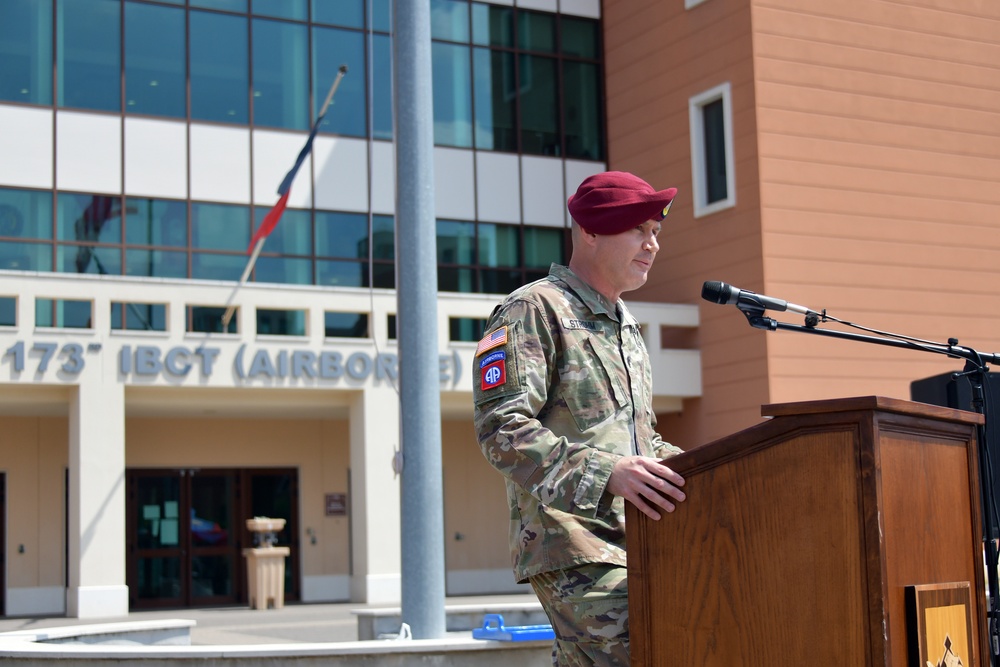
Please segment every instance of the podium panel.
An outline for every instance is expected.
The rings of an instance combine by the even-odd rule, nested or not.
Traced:
[[[669,459],[669,466],[685,476],[687,500],[673,513],[653,522],[629,504],[627,511],[632,665],[768,666],[793,665],[908,666],[906,586],[968,581],[973,592],[972,656],[960,656],[967,667],[985,654],[985,602],[975,428],[981,415],[880,397],[864,397],[763,407],[767,422]]]

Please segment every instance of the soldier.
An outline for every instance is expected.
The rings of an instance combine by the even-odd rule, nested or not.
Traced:
[[[637,176],[622,172],[606,172],[586,178],[568,202],[572,223],[573,254],[568,267],[553,264],[547,277],[512,292],[494,311],[476,351],[474,373],[475,427],[484,456],[505,477],[511,518],[510,535],[514,573],[519,583],[530,582],[554,628],[553,665],[627,665],[629,661],[624,500],[655,520],[685,498],[682,478],[659,461],[681,451],[660,438],[652,409],[650,365],[637,323],[619,296],[644,284],[659,246],[657,236],[677,189],[657,191]]]

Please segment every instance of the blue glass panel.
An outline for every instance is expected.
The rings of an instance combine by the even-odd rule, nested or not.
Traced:
[[[59,193],[57,200],[57,236],[58,240],[98,243],[111,243],[120,244],[122,240],[121,198],[113,196]]]
[[[257,334],[270,335],[304,336],[306,332],[306,312],[299,310],[282,310],[258,309],[256,313],[257,327]]]
[[[121,247],[113,247],[90,245],[61,245],[56,246],[56,271],[62,273],[84,273],[102,275],[122,275],[122,252]]]
[[[308,9],[306,0],[252,0],[251,6],[251,10],[253,14],[303,21],[308,20],[307,11]]]
[[[469,5],[468,0],[431,0],[431,24],[432,38],[450,41],[468,43],[470,38],[469,19]]]
[[[192,332],[213,332],[217,333],[222,332],[222,317],[225,311],[225,308],[191,306],[188,310],[187,315],[186,330]],[[233,316],[229,321],[226,329],[226,333],[238,333],[238,316]]]
[[[52,193],[46,192],[0,188],[0,237],[28,239],[52,239]]]
[[[225,11],[247,13],[247,0],[190,0],[191,7],[201,7],[211,9],[217,9]]]
[[[341,65],[347,65],[348,73],[342,80],[336,92],[334,103],[329,109],[320,131],[360,137],[366,136],[365,92],[365,72],[364,35],[360,32],[328,28],[314,28],[312,61],[313,67],[313,93],[317,114],[326,98]]]
[[[56,300],[44,298],[38,298],[35,303],[35,325],[39,327],[78,328],[92,328],[92,305],[91,301],[65,300]]]
[[[515,124],[516,110],[515,61],[513,52],[477,48],[473,50],[475,110],[475,142],[478,149],[508,151],[517,151],[517,132]]]
[[[185,12],[181,9],[127,2],[125,6],[125,52],[126,112],[184,118],[186,114],[185,57]]]
[[[309,129],[308,36],[306,25],[258,19],[254,19],[252,28],[253,60],[253,97],[255,125],[304,130]]]
[[[190,11],[190,62],[191,118],[199,120],[245,124],[249,122],[248,103],[249,75],[248,68],[248,22],[246,18],[205,12]]]
[[[518,44],[521,49],[551,53],[555,51],[555,14],[525,11],[521,10],[518,14],[517,30]]]
[[[239,281],[248,259],[245,255],[223,255],[208,253],[193,253],[192,258],[192,278],[197,279],[232,281]]]
[[[561,155],[560,145],[558,91],[555,59],[521,54],[519,58],[519,81],[521,121],[521,152],[528,153],[555,156]]]
[[[52,0],[6,0],[0,4],[0,64],[0,100],[49,105],[52,99]]]
[[[392,99],[391,38],[385,35],[373,34],[373,98],[371,111],[373,119],[373,138],[378,139],[392,140],[393,136],[393,118]]]
[[[286,209],[277,225],[267,238],[263,249],[264,253],[276,253],[288,255],[311,255],[313,245],[311,216],[309,211]],[[258,206],[255,210],[255,222],[254,229],[258,228],[270,209]]]
[[[312,22],[359,28],[363,28],[365,24],[365,0],[312,0]]]
[[[316,235],[317,255],[322,256],[367,259],[368,255],[368,223],[367,216],[362,214],[316,211]]]
[[[564,15],[561,15],[561,50],[563,54],[573,56],[595,60],[600,58],[600,51],[599,40],[600,34],[598,21]]]
[[[524,261],[523,266],[533,268],[548,269],[552,263],[564,264],[564,231],[556,228],[542,228],[525,226],[524,231]]]
[[[129,198],[126,202],[126,243],[130,245],[149,245],[179,247],[183,248],[187,246],[187,205],[185,201]]]
[[[121,111],[120,26],[120,0],[57,0],[57,33],[61,42],[57,45],[57,102],[58,106],[109,111]]]
[[[394,244],[395,232],[394,219],[392,216],[380,215],[374,215],[372,220],[373,258],[377,260],[394,260],[395,252]],[[375,286],[380,286],[377,282]]]
[[[474,44],[505,47],[513,47],[514,43],[513,32],[513,8],[487,4],[472,3],[472,40]]]
[[[445,146],[472,147],[471,68],[469,48],[465,46],[435,42],[432,46],[434,132],[435,144]]]
[[[13,297],[0,297],[0,326],[16,326],[16,310],[17,300]],[[329,324],[327,328],[329,332]]]
[[[392,31],[392,17],[391,6],[392,0],[367,0],[371,5],[371,10],[372,17],[371,26],[373,30],[387,33]]]
[[[257,261],[254,270],[254,281],[260,283],[301,284],[313,284],[313,275],[312,260],[304,258],[282,258],[261,256]]]
[[[366,262],[350,261],[339,261],[317,260],[316,272],[316,284],[327,286],[354,287],[368,287],[368,271]]]
[[[356,313],[334,312],[326,311],[324,315],[325,337],[369,338],[368,327],[369,316],[365,313]],[[0,300],[0,308],[2,308],[2,300]]]
[[[470,292],[476,292],[475,275],[472,269],[464,268],[438,267],[438,287],[440,291],[472,293]]]
[[[188,274],[187,267],[187,252],[181,252],[165,251],[157,249],[126,249],[125,275],[134,276],[142,276],[164,278],[186,278]]]
[[[521,267],[520,254],[520,225],[501,225],[481,222],[478,226],[478,263],[483,266],[500,267]]]
[[[475,264],[475,223],[444,220],[438,220],[436,224],[437,232],[437,253],[439,262],[447,264]]]
[[[602,110],[600,88],[600,71],[596,64],[579,62],[565,61],[563,65],[563,85],[565,105],[565,119],[564,128],[566,153],[567,157],[595,160],[603,160],[602,139],[603,133]]]
[[[0,269],[30,271],[39,271],[52,272],[52,245],[47,243],[0,242]]]
[[[245,252],[250,242],[250,215],[249,208],[244,206],[200,203],[193,203],[191,225],[192,235],[192,247],[199,249],[226,250]]]
[[[111,330],[137,330],[166,331],[166,307],[162,304],[111,302]]]

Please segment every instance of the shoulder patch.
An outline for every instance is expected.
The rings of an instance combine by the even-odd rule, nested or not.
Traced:
[[[594,332],[601,331],[603,327],[600,321],[593,321],[576,319],[563,317],[561,320],[563,328],[567,330],[585,330]]]
[[[485,352],[489,350],[507,343],[507,331],[508,327],[506,325],[486,335],[478,344],[476,352],[477,357]]]

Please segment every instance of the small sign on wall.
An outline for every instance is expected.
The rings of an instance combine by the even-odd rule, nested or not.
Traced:
[[[347,516],[347,493],[327,493],[325,496],[325,516]]]

